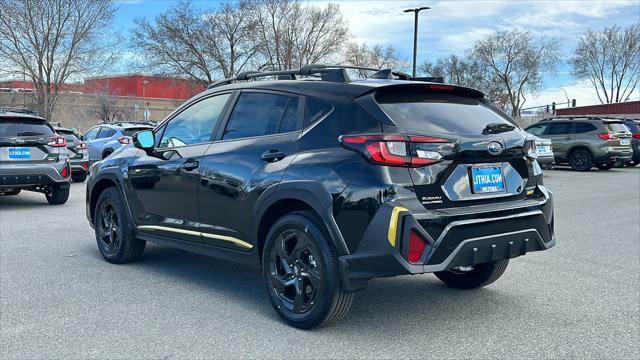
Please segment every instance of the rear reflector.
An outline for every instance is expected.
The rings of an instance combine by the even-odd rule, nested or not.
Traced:
[[[640,139],[640,133],[636,133],[631,136],[635,139]]]
[[[370,135],[343,135],[339,139],[342,145],[351,150],[357,151],[363,154],[367,159],[373,163],[394,166],[419,167],[431,165],[442,161],[443,157],[439,152],[431,150],[419,149],[415,148],[412,144],[443,143],[449,143],[449,140],[435,137],[418,137],[399,135],[393,135],[374,134]]]
[[[88,171],[89,169],[89,163],[90,162],[86,161],[85,162],[84,161],[82,165],[84,169],[84,170]]]
[[[68,177],[69,175],[68,165],[64,165],[66,166],[61,170],[60,175],[64,178]]]
[[[425,243],[421,236],[417,234],[414,230],[411,230],[409,238],[408,261],[411,263],[419,263],[424,251],[425,247]]]

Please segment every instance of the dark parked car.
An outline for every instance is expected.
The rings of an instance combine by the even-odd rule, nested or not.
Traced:
[[[80,135],[75,130],[58,126],[54,126],[54,129],[57,134],[63,136],[67,139],[67,148],[70,161],[72,174],[71,175],[73,182],[82,182],[86,179],[89,167],[89,161],[86,143],[80,139]]]
[[[133,134],[134,144],[95,164],[87,183],[87,216],[95,231],[98,249],[107,261],[120,264],[141,257],[147,240],[261,268],[273,308],[288,324],[305,329],[329,323],[345,315],[351,304],[354,291],[364,288],[370,278],[410,274],[433,273],[447,285],[464,290],[489,285],[503,274],[510,259],[555,245],[552,197],[535,162],[536,143],[505,114],[489,103],[478,90],[449,85],[405,80],[408,76],[383,69],[368,80],[350,80],[344,69],[312,65],[292,72],[248,73],[211,85],[210,89],[185,102],[154,129]],[[276,75],[279,80],[241,81]],[[308,74],[310,79],[295,79]]]
[[[569,164],[575,171],[588,171],[594,166],[601,170],[609,170],[618,162],[625,162],[631,160],[632,155],[631,144],[631,135],[620,119],[596,117],[558,117],[543,120],[526,128],[528,132],[536,136],[552,140],[556,164]]]
[[[90,129],[83,135],[82,140],[87,143],[89,158],[91,163],[104,159],[120,148],[131,143],[131,135],[139,131],[153,128],[154,127],[146,123],[132,122],[126,123],[112,123],[97,125]]]
[[[57,135],[51,125],[43,118],[31,113],[20,111],[14,112],[10,109],[1,109],[0,114],[0,195],[17,195],[23,190],[44,193],[49,204],[63,204],[68,200],[69,192],[71,169],[66,148],[67,142],[65,137]]]
[[[640,119],[625,119],[624,122],[627,127],[632,134],[631,144],[632,148],[633,154],[631,161],[627,161],[626,164],[628,166],[637,166],[640,162]]]

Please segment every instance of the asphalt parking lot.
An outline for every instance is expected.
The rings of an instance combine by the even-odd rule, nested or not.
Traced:
[[[467,292],[444,287],[432,274],[373,280],[368,289],[359,293],[349,315],[338,324],[312,331],[301,331],[286,326],[272,309],[258,271],[157,245],[148,245],[143,261],[126,265],[110,265],[100,258],[92,231],[84,216],[84,184],[74,184],[69,202],[62,206],[48,206],[42,194],[30,193],[0,198],[0,358],[303,358],[511,358],[522,357],[567,358],[640,358],[640,307],[640,167],[581,173],[561,169],[546,171],[546,185],[555,193],[557,246],[549,251],[530,254],[512,261],[503,278],[487,288]]]

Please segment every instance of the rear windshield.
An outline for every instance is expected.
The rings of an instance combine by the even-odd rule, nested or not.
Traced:
[[[66,138],[68,142],[74,142],[79,141],[79,138],[71,131],[60,130],[56,130],[56,133]]]
[[[380,93],[375,97],[381,108],[396,124],[402,131],[412,133],[445,133],[468,134],[481,134],[488,124],[506,124],[515,126],[516,125],[478,99],[447,94],[434,93],[400,94]]]
[[[606,124],[608,128],[611,132],[627,132],[629,131],[627,127],[621,122],[608,122],[610,123],[606,123]]]
[[[631,120],[627,121],[625,121],[625,125],[630,129],[632,133],[636,133],[640,132],[640,127],[638,124]]]
[[[127,136],[131,136],[137,132],[144,130],[147,130],[152,128],[150,127],[137,127],[135,128],[127,128],[123,130],[123,133]]]
[[[0,118],[0,137],[12,137],[31,136],[54,135],[52,128],[47,125],[44,121],[35,119],[11,118]]]

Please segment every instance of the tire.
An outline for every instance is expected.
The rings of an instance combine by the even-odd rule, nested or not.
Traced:
[[[4,195],[9,196],[18,195],[21,191],[21,189],[13,189],[13,190],[2,193]]]
[[[111,187],[102,192],[97,202],[94,218],[95,220],[95,231],[98,248],[103,258],[110,263],[119,264],[130,262],[136,260],[142,256],[147,242],[137,239],[133,235],[133,230],[127,214],[123,198],[115,187]]]
[[[600,170],[606,171],[604,170],[609,170],[614,167],[615,164],[613,163],[604,163],[602,164],[597,164],[596,167]]]
[[[569,164],[574,171],[579,171],[583,172],[585,171],[589,171],[593,165],[593,159],[591,154],[588,150],[582,149],[578,149],[571,152],[569,156]]]
[[[264,278],[272,305],[276,311],[286,323],[296,328],[307,329],[327,325],[342,318],[348,311],[352,303],[354,294],[343,289],[341,285],[337,252],[316,215],[311,212],[294,212],[279,219],[270,229],[263,249],[262,264]]]
[[[79,172],[81,173],[72,174],[71,178],[74,183],[76,182],[81,183],[85,181],[87,177],[87,173],[85,172]]]
[[[640,165],[640,162],[636,161],[630,161],[625,164],[625,165],[630,167],[634,167],[638,165],[639,163]]]
[[[466,272],[450,270],[434,273],[436,277],[449,286],[458,289],[473,289],[489,285],[498,279],[504,272],[509,262],[509,259],[502,259],[491,263],[478,264],[470,271]]]
[[[46,193],[45,196],[49,204],[54,205],[60,205],[66,203],[68,199],[70,191],[70,187],[63,188],[59,185],[55,185],[50,193]]]

